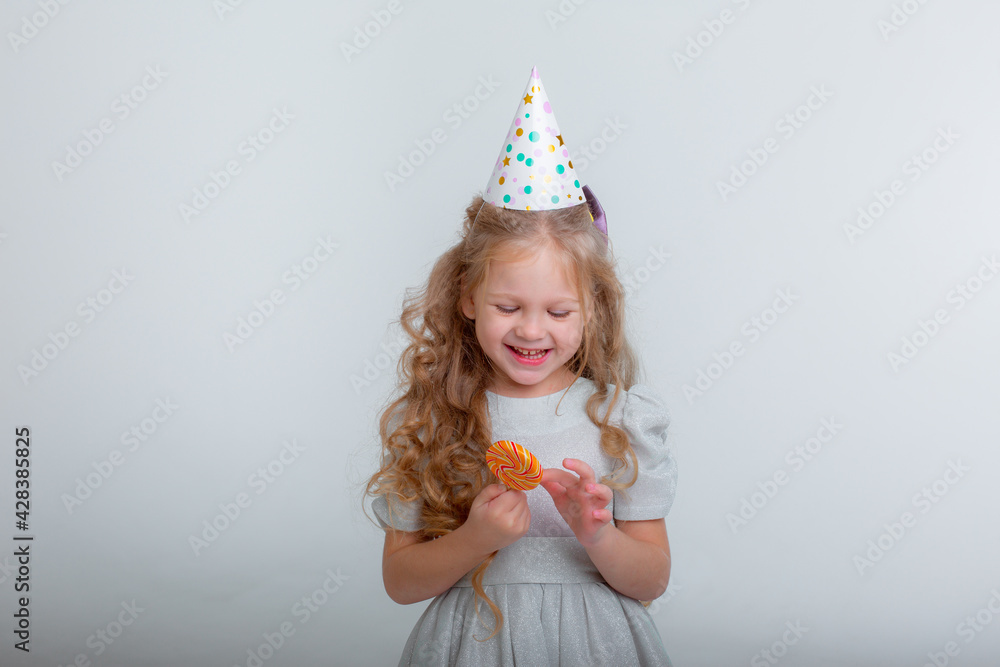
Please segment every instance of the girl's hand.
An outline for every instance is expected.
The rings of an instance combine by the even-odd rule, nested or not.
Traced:
[[[593,546],[599,541],[612,518],[612,512],[604,508],[612,500],[613,494],[610,488],[597,482],[591,466],[580,460],[568,458],[562,461],[564,467],[577,473],[578,476],[557,468],[550,468],[543,471],[541,484],[552,497],[556,508],[584,547]]]
[[[461,528],[476,549],[487,555],[516,541],[526,534],[530,526],[530,514],[526,492],[507,488],[501,484],[493,484],[484,488],[473,502],[468,518]]]

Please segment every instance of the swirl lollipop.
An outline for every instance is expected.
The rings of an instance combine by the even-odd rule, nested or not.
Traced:
[[[524,491],[533,489],[540,483],[542,476],[542,468],[537,458],[521,445],[510,441],[501,440],[494,443],[487,452],[486,461],[489,468],[507,487]]]

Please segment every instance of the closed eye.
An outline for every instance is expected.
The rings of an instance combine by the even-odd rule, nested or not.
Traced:
[[[565,319],[570,315],[570,311],[549,311],[551,316],[557,319]],[[512,314],[518,310],[517,306],[509,308],[499,305],[495,305],[496,309],[503,314]]]

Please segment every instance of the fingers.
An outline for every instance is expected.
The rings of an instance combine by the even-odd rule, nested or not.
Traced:
[[[550,482],[542,481],[539,485],[548,492],[556,506],[558,508],[567,494],[567,489],[560,484],[555,482]]]
[[[593,518],[597,521],[604,523],[609,523],[612,519],[612,512],[606,509],[598,509],[593,511]]]
[[[506,487],[501,484],[492,484],[483,488],[478,497],[483,503],[486,503],[492,501],[503,493],[507,491]]]
[[[542,481],[543,485],[549,482],[553,482],[565,487],[570,487],[579,483],[579,477],[566,471],[556,468],[548,468],[543,470]]]
[[[611,489],[605,485],[597,483],[591,483],[584,486],[585,491],[593,495],[598,498],[606,504],[611,501],[613,497],[613,493]]]
[[[586,493],[596,496],[606,504],[611,501],[613,494],[610,488],[605,485],[597,483],[593,469],[586,463],[577,459],[566,458],[563,462],[564,466],[579,473],[579,477],[571,473],[556,468],[552,468],[543,470],[542,485],[552,494],[554,489],[547,482],[558,484],[567,489],[579,489]]]
[[[513,489],[507,489],[492,501],[491,505],[503,511],[511,511],[517,508],[527,508],[527,495],[524,491]]]
[[[521,497],[514,497],[514,505],[509,509],[512,525],[522,534],[528,530],[530,526],[531,516],[530,509],[527,502],[527,495],[522,491],[514,491],[513,493],[518,493]]]
[[[562,461],[564,467],[575,472],[579,475],[580,479],[583,484],[592,483],[596,481],[596,477],[592,468],[586,463],[578,459],[567,458]]]

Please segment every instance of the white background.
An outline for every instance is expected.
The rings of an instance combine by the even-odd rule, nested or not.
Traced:
[[[488,177],[532,66],[537,64],[582,179],[601,196],[622,278],[632,279],[631,322],[648,381],[669,400],[680,490],[667,522],[673,555],[672,587],[651,609],[675,666],[767,664],[765,649],[782,665],[915,665],[994,665],[1000,651],[1000,580],[997,512],[1000,283],[984,261],[1000,253],[997,217],[1000,7],[989,2],[852,2],[562,3],[409,3],[398,4],[249,1],[222,13],[209,2],[70,2],[47,18],[37,2],[10,0],[1,13],[2,124],[0,494],[4,543],[0,548],[0,661],[5,665],[65,665],[82,655],[96,665],[241,665],[285,621],[295,630],[266,665],[393,665],[424,603],[401,608],[386,596],[380,578],[382,534],[361,512],[360,483],[374,470],[377,411],[391,389],[397,319],[404,289],[422,283],[434,259],[455,240],[464,208]],[[31,653],[13,650],[14,428],[31,428]],[[447,138],[393,189],[385,180],[438,127]],[[850,238],[845,229],[898,178],[901,193],[868,228]],[[241,168],[196,216],[180,213],[231,159]],[[204,530],[242,492],[250,502],[222,532],[198,550],[190,542]],[[785,454],[816,436],[824,418],[843,427],[798,469]],[[250,162],[239,146],[268,126],[276,108],[294,116]],[[225,339],[277,288],[284,300],[238,344]],[[285,273],[312,256],[319,239],[338,245],[295,290]],[[53,166],[92,135],[106,117],[114,128],[69,170]],[[132,601],[143,610],[109,645],[97,639]],[[745,163],[770,137],[779,146],[761,166]],[[724,197],[719,188],[737,168],[753,174]],[[121,434],[144,425],[149,435],[132,451]],[[768,311],[782,289],[794,304],[774,319]],[[313,594],[324,603],[304,619],[296,604]],[[907,512],[914,518],[898,539],[884,532]],[[733,522],[744,500],[759,505],[744,525]],[[262,486],[254,471],[270,464],[281,473]],[[157,399],[179,406],[158,423]],[[458,125],[449,109],[464,102],[471,111]],[[293,439],[301,453],[272,463]],[[959,284],[978,290],[970,301],[956,297]],[[787,622],[808,628],[800,638],[785,633]],[[751,340],[754,316],[771,322]],[[724,359],[732,342],[743,343],[743,355]],[[934,162],[914,171],[913,158],[925,153]],[[943,482],[951,461],[966,471]],[[781,119],[800,114],[791,137]],[[88,317],[87,298],[105,302]],[[123,118],[122,94],[136,103]]]

